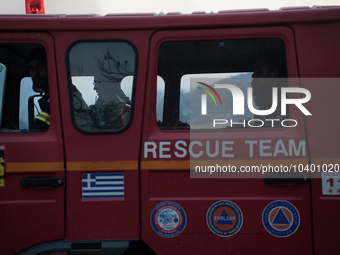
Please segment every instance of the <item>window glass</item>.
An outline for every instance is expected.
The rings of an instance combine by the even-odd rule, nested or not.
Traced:
[[[163,79],[159,76],[157,76],[157,98],[156,102],[157,112],[157,120],[159,120],[159,121],[163,119],[163,114],[164,96],[165,84]]]
[[[71,76],[70,85],[71,112],[74,125],[81,131],[88,132],[114,132],[126,128],[130,121],[132,109],[134,72],[135,72],[136,53],[133,47],[127,42],[115,41],[113,42],[103,41],[97,42],[81,42],[74,45],[69,52],[69,68]]]
[[[159,49],[158,74],[163,80],[158,79],[157,90],[157,102],[163,102],[163,106],[157,105],[157,118],[159,129],[209,129],[246,128],[250,125],[265,128],[277,127],[280,119],[280,103],[275,100],[280,92],[280,87],[287,85],[287,72],[285,50],[285,42],[279,38],[254,38],[251,39],[209,40],[191,41],[173,41],[163,43]],[[277,86],[278,94],[273,90]],[[267,121],[273,118],[277,121]],[[241,96],[242,100],[236,99]]]
[[[38,116],[41,111],[41,109],[39,103],[39,99],[43,98],[42,97],[41,94],[33,90],[33,83],[31,77],[26,77],[21,80],[20,86],[19,119],[19,126],[20,130],[27,130],[33,127],[34,125],[34,120],[35,116]]]
[[[0,81],[1,97],[0,101],[1,111],[0,123],[2,132],[44,132],[49,128],[50,122],[50,104],[48,79],[47,56],[45,48],[41,44],[7,43],[5,44],[0,44],[0,61],[4,64],[1,64]]]
[[[1,127],[1,123],[3,112],[2,114],[3,106],[4,95],[5,91],[4,90],[5,86],[6,70],[6,66],[4,64],[0,63],[0,125]]]

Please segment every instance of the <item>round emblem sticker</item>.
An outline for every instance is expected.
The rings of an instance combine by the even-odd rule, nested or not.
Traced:
[[[274,236],[279,237],[287,237],[293,234],[298,229],[300,222],[300,218],[299,213],[295,206],[289,202],[281,200],[276,200],[278,201],[274,201],[267,205],[263,212],[262,217],[263,224],[265,228],[268,232]]]
[[[186,215],[182,207],[176,203],[171,201],[167,201],[159,204],[153,209],[151,216],[151,224],[155,232],[161,236],[168,238],[175,237],[181,233],[184,229],[186,224]]]
[[[240,229],[242,225],[243,221],[243,216],[241,211],[239,207],[234,203],[230,201],[218,201],[213,204],[208,210],[206,218],[208,226],[213,233],[219,236],[224,237],[228,237],[233,235],[237,233]]]

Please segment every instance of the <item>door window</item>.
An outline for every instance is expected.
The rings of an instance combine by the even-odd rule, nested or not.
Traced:
[[[3,108],[3,104],[5,92],[5,86],[6,70],[6,66],[4,64],[0,63],[0,125],[1,127],[1,122],[3,113],[2,112]]]
[[[135,69],[136,55],[134,48],[128,43],[124,41],[118,41],[108,42],[99,41],[97,42],[80,42],[76,44],[70,49],[68,58],[70,75],[69,87],[71,102],[71,110],[73,122],[76,128],[84,132],[116,132],[126,128],[131,121],[133,101],[133,85]]]
[[[50,122],[50,104],[46,52],[45,48],[39,44],[24,44],[14,43],[12,44],[0,44],[0,59],[3,63],[0,64],[0,92],[1,90],[0,101],[1,113],[0,122],[1,132],[44,132],[49,128]]]
[[[177,41],[164,42],[159,49],[158,75],[163,79],[158,79],[157,93],[157,116],[159,129],[213,129],[263,127],[280,127],[280,121],[284,118],[281,114],[279,100],[280,88],[287,86],[286,50],[284,41],[279,38],[254,38],[250,39],[209,40]],[[235,107],[239,95],[243,101],[240,110]]]
[[[21,80],[20,85],[20,89],[19,122],[19,126],[20,130],[29,130],[29,128],[34,126],[35,115],[36,116],[40,115],[41,109],[39,103],[39,99],[43,98],[42,97],[41,94],[33,90],[33,83],[31,77],[25,77]]]

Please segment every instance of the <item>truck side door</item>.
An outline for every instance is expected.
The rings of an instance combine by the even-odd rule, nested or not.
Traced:
[[[0,110],[1,117],[0,122],[0,214],[1,222],[0,238],[1,242],[0,249],[0,254],[14,254],[25,248],[41,243],[64,238],[64,162],[60,115],[58,101],[58,89],[54,51],[54,42],[50,35],[42,33],[0,33],[0,60],[1,64],[0,71],[0,93],[1,97]],[[32,90],[32,80],[29,76],[27,60],[31,52],[37,48],[42,48],[46,51],[48,76],[50,117],[48,128],[44,130],[35,127],[36,115],[40,113],[39,104],[34,98],[40,99],[41,95]]]
[[[239,253],[284,254],[312,253],[310,185],[305,176],[291,176],[284,173],[294,173],[294,166],[308,164],[308,150],[306,142],[304,115],[296,106],[289,107],[289,112],[265,118],[260,117],[262,103],[274,106],[272,113],[276,113],[274,99],[247,101],[248,88],[254,86],[254,78],[267,82],[274,77],[288,84],[273,86],[279,89],[300,86],[285,77],[297,78],[293,32],[285,27],[266,28],[254,28],[183,31],[160,31],[152,37],[148,82],[144,128],[141,168],[142,230],[143,240],[157,253],[172,254],[179,250],[187,254],[199,253],[203,250],[213,254]],[[281,66],[270,64],[270,58],[265,57],[270,76],[256,75],[261,67],[257,64],[262,55],[278,56]],[[267,92],[264,88],[257,96],[261,97]],[[256,104],[256,109],[245,111]],[[286,74],[280,73],[284,69],[288,69]],[[277,52],[274,54],[265,54],[265,52]],[[234,113],[236,107],[239,112]],[[220,114],[219,109],[224,109]]]
[[[76,32],[54,33],[59,46],[58,50],[59,76],[62,85],[60,89],[62,105],[65,146],[67,181],[66,209],[67,225],[66,235],[69,240],[125,240],[139,239],[139,175],[138,164],[139,157],[144,88],[145,66],[142,62],[146,58],[149,32],[141,33],[137,31],[123,32],[97,32]]]

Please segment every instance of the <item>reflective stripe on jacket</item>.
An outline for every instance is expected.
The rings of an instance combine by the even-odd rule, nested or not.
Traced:
[[[39,115],[37,115],[36,119],[41,121],[47,124],[48,125],[50,125],[50,114],[46,112],[42,111],[41,112]]]

